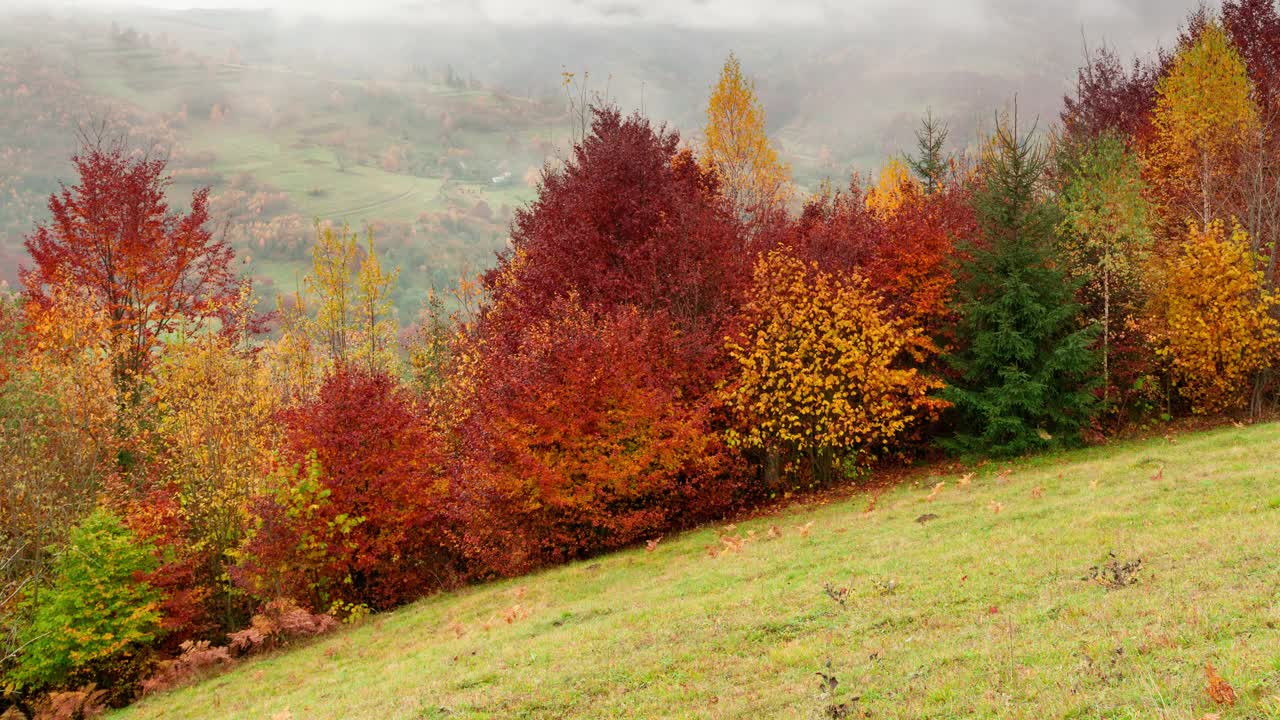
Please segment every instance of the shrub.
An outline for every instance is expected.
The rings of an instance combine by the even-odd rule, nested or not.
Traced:
[[[1272,315],[1278,303],[1274,295],[1264,290],[1263,274],[1255,269],[1249,250],[1247,233],[1237,225],[1228,237],[1223,224],[1218,220],[1202,230],[1192,228],[1179,256],[1171,262],[1162,290],[1154,302],[1158,327],[1154,333],[1157,355],[1168,363],[1176,387],[1191,403],[1196,413],[1219,412],[1239,408],[1245,401],[1252,376],[1275,361],[1280,340],[1280,326]]]
[[[281,473],[273,495],[258,501],[259,528],[246,553],[243,580],[261,600],[286,594],[319,607],[337,601],[384,610],[452,582],[454,567],[447,503],[450,491],[442,437],[427,420],[416,398],[387,373],[340,364],[324,381],[315,397],[282,413],[286,463],[307,463],[307,474]]]
[[[610,313],[588,311],[573,298],[557,304],[558,317],[526,326],[516,352],[485,355],[468,419],[460,430],[464,453],[459,499],[467,518],[466,549],[489,572],[510,573],[631,543],[662,528],[715,512],[733,496],[733,484],[719,478],[724,455],[702,407],[682,400],[670,379],[663,349],[668,327],[633,310]]]
[[[878,297],[858,275],[841,280],[785,252],[775,250],[758,262],[752,295],[743,312],[743,328],[727,346],[739,372],[721,394],[738,421],[728,435],[730,443],[781,452],[790,458],[805,457],[817,482],[828,482],[834,468],[847,458],[859,463],[891,449],[892,443],[918,421],[935,413],[943,404],[928,393],[942,385],[909,366],[920,332],[906,323],[888,319]]]
[[[46,591],[30,597],[35,605],[32,626],[25,632],[25,647],[9,677],[17,686],[34,689],[69,687],[94,681],[103,687],[124,688],[137,679],[144,665],[146,648],[156,639],[159,629],[159,593],[140,579],[158,566],[152,546],[137,539],[112,513],[99,508],[71,531],[67,546],[55,562],[53,583]]]

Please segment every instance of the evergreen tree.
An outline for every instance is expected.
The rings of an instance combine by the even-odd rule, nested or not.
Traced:
[[[922,120],[920,128],[915,131],[918,155],[914,157],[909,156],[905,158],[906,163],[921,181],[926,194],[932,194],[941,187],[942,181],[948,167],[949,158],[943,153],[948,135],[948,129],[946,124],[935,119],[930,108]]]
[[[956,436],[942,444],[954,451],[1011,455],[1079,441],[1081,429],[1090,421],[1098,405],[1093,391],[1099,358],[1093,344],[1098,330],[1093,325],[1080,329],[1073,282],[1049,262],[1057,218],[1056,207],[1044,198],[1041,187],[1047,156],[1039,143],[1017,131],[1016,113],[1012,121],[1000,121],[983,160],[979,187],[974,200],[982,240],[971,245],[958,288],[958,320],[955,329],[958,350],[948,358],[956,376],[942,395],[954,405]]]

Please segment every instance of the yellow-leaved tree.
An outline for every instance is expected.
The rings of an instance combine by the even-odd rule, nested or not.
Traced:
[[[358,235],[347,227],[318,226],[311,272],[302,280],[306,290],[279,301],[282,335],[270,350],[271,368],[276,384],[287,397],[303,398],[316,388],[319,380],[332,365],[350,362],[375,370],[394,371],[399,361],[397,337],[398,331],[392,297],[399,270],[384,271],[378,258],[371,231],[367,234],[365,251],[361,253]]]
[[[700,155],[703,167],[714,167],[719,174],[722,192],[746,221],[757,219],[785,205],[790,196],[790,171],[788,166],[780,161],[766,131],[764,107],[756,95],[753,81],[744,76],[738,58],[731,53],[723,66],[719,80],[713,89],[708,102],[704,152]]]
[[[388,272],[383,271],[375,250],[372,233],[367,234],[367,248],[357,279],[357,308],[358,340],[356,344],[356,357],[372,370],[390,370],[397,362],[397,338],[398,326],[394,317],[394,308],[391,294],[401,269],[397,267]]]
[[[1239,149],[1257,132],[1259,120],[1245,63],[1219,24],[1209,23],[1196,42],[1178,51],[1168,72],[1159,82],[1153,120],[1153,134],[1144,152],[1146,174],[1169,224],[1177,226],[1189,218],[1198,218],[1202,226],[1226,214],[1232,175],[1237,167]]]
[[[881,171],[877,183],[868,190],[865,201],[867,209],[879,218],[885,220],[893,216],[908,199],[920,196],[923,192],[922,186],[904,162],[897,158],[892,158]]]
[[[262,492],[280,436],[276,419],[280,397],[274,390],[267,365],[259,354],[227,337],[207,334],[179,339],[169,345],[156,373],[154,392],[156,456],[165,478],[174,489],[186,536],[183,548],[195,561],[199,585],[212,593],[210,610],[219,615],[224,627],[233,627],[242,620],[237,591],[227,573],[251,528],[250,499]]]
[[[721,389],[721,397],[737,421],[728,434],[729,444],[781,453],[785,461],[806,461],[816,482],[825,483],[844,462],[859,463],[886,452],[918,421],[940,410],[945,403],[929,394],[943,384],[911,367],[912,349],[918,345],[919,329],[889,318],[866,281],[856,276],[841,277],[823,271],[780,249],[763,256],[753,272],[753,291],[740,319],[740,330],[727,344],[736,376]]]
[[[1278,298],[1265,290],[1263,277],[1250,253],[1248,234],[1237,224],[1229,235],[1221,221],[1213,221],[1204,230],[1193,225],[1179,255],[1171,261],[1161,292],[1155,297],[1154,314],[1157,325],[1154,338],[1157,354],[1168,363],[1175,387],[1189,400],[1195,413],[1212,413],[1236,409],[1244,404],[1253,375],[1275,364],[1280,343],[1280,326],[1274,318]]]

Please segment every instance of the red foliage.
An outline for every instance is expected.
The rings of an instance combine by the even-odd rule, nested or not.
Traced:
[[[1135,58],[1128,69],[1114,50],[1105,46],[1085,58],[1085,64],[1078,70],[1075,96],[1066,95],[1061,119],[1068,137],[1078,140],[1096,137],[1110,130],[1127,139],[1141,138],[1147,133],[1156,96],[1154,89],[1168,59],[1161,53],[1159,62],[1151,63]]]
[[[467,454],[462,464],[461,499],[468,517],[466,553],[490,572],[510,573],[631,543],[666,528],[720,511],[734,498],[735,484],[722,478],[724,449],[710,427],[706,411],[698,404],[684,402],[672,382],[666,361],[673,339],[661,315],[649,318],[632,308],[615,311],[586,310],[572,298],[544,309],[555,317],[529,323],[519,335],[517,352],[492,354],[483,365],[469,418],[459,430]]]
[[[214,588],[203,586],[197,581],[199,569],[207,560],[193,553],[187,541],[187,530],[175,489],[163,485],[135,497],[122,488],[112,492],[115,497],[128,498],[121,506],[121,514],[129,528],[142,540],[150,541],[160,552],[160,565],[145,580],[164,595],[160,607],[163,642],[158,648],[166,654],[177,653],[185,642],[207,636],[217,630],[216,611],[208,606],[215,592]]]
[[[932,194],[908,193],[899,209],[888,215],[874,213],[867,209],[864,192],[856,178],[847,191],[814,198],[806,205],[786,241],[801,258],[817,263],[825,271],[843,273],[858,271],[884,299],[886,309],[893,318],[908,318],[925,331],[926,337],[936,337],[950,315],[949,303],[954,282],[953,265],[956,260],[956,239],[973,236],[975,223],[966,191],[954,185]]]
[[[1273,0],[1226,0],[1222,7],[1222,22],[1233,43],[1245,61],[1261,107],[1273,111],[1278,110],[1277,104],[1280,100],[1280,15]]]
[[[246,575],[283,577],[282,584],[243,582],[256,592],[283,593],[317,603],[339,600],[382,609],[403,603],[452,581],[451,543],[446,513],[449,490],[442,436],[429,425],[412,395],[388,374],[343,365],[328,376],[314,399],[283,413],[286,447],[284,463],[304,463],[313,452],[320,465],[320,481],[328,497],[313,516],[293,516],[274,499],[263,498],[256,509],[263,524],[250,546]],[[299,572],[291,572],[302,536],[319,540],[324,554],[317,571],[322,577],[308,577],[299,570],[313,566],[297,561]],[[326,589],[324,596],[316,596],[318,580]]]
[[[731,314],[750,276],[752,256],[743,246],[744,230],[718,193],[715,174],[701,170],[691,152],[679,150],[679,135],[662,128],[655,130],[638,114],[625,118],[614,108],[596,109],[591,132],[576,148],[563,170],[545,172],[537,201],[516,213],[512,231],[512,248],[483,279],[495,303],[486,321],[488,337],[516,338],[526,323],[546,318],[556,299],[575,292],[584,306],[608,310],[631,305],[647,313],[666,313],[678,328],[690,370],[708,371],[707,358],[720,348],[722,321]]]
[[[39,225],[24,243],[35,265],[21,269],[20,276],[28,297],[38,304],[48,303],[50,286],[67,283],[86,289],[111,320],[117,341],[117,375],[133,375],[146,369],[162,336],[186,321],[198,324],[212,316],[230,320],[228,313],[240,289],[240,281],[232,269],[233,251],[225,241],[213,237],[207,228],[207,188],[193,193],[190,213],[171,212],[164,198],[169,183],[163,159],[130,156],[122,143],[109,146],[100,143],[88,147],[72,158],[81,182],[50,196],[48,206],[53,218],[48,225]]]

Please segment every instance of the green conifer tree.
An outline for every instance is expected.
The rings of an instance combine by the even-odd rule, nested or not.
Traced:
[[[958,287],[957,351],[948,357],[956,375],[942,396],[953,404],[956,435],[942,444],[953,451],[1013,455],[1079,441],[1082,429],[1092,420],[1098,403],[1093,390],[1097,383],[1096,326],[1080,327],[1074,285],[1049,259],[1058,218],[1055,205],[1045,200],[1042,185],[1047,156],[1039,142],[1017,130],[1016,110],[1013,118],[1000,121],[984,156],[974,203],[982,239],[971,244]]]
[[[920,128],[915,131],[918,155],[905,157],[905,161],[921,182],[926,194],[932,194],[940,188],[948,168],[949,160],[944,151],[948,135],[947,125],[934,118],[930,109],[922,120]]]

